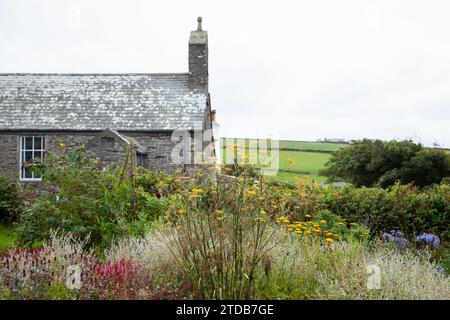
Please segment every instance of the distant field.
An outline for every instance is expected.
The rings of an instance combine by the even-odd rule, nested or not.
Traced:
[[[332,143],[318,142],[294,141],[286,140],[279,140],[279,144],[280,148],[298,149],[303,150],[310,150],[327,151],[331,151],[329,152],[335,151],[339,149],[343,146],[345,146],[345,144]]]
[[[297,179],[305,179],[309,181],[321,182],[325,182],[326,178],[327,177],[319,176],[319,170],[323,169],[326,163],[333,152],[347,145],[345,144],[318,142],[279,140],[278,143],[280,151],[279,166],[280,171],[275,178],[280,181],[284,181],[293,182]],[[225,147],[223,138],[221,139],[222,155],[222,161],[225,161],[226,158],[224,150]],[[229,137],[226,141],[228,145],[232,145],[237,142],[229,141]],[[247,141],[246,146],[246,150],[247,152],[249,143]]]

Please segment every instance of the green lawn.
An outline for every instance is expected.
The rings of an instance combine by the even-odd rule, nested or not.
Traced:
[[[4,250],[8,247],[13,246],[13,245],[16,240],[16,235],[15,235],[13,227],[8,226],[0,225],[0,252]]]

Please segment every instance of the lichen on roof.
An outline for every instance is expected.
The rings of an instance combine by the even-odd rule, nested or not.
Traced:
[[[189,73],[178,73],[176,74],[0,74],[0,130],[102,130],[106,128],[122,131],[193,129],[194,123],[202,122],[207,102],[207,91],[200,89],[192,89],[189,85]]]

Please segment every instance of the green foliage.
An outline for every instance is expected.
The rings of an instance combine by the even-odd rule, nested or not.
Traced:
[[[91,245],[103,246],[125,235],[143,235],[149,223],[157,218],[162,214],[165,203],[165,198],[158,199],[155,195],[145,191],[143,187],[136,185],[135,177],[136,173],[134,166],[127,166],[126,162],[116,170],[111,167],[102,168],[97,160],[91,158],[81,150],[75,152],[48,155],[40,168],[46,188],[38,199],[22,214],[18,226],[18,232],[21,242],[29,244],[48,238],[51,229],[59,229],[65,232],[71,232],[82,238],[90,236]]]
[[[21,202],[17,185],[10,179],[4,176],[0,172],[0,222],[5,223],[9,223],[17,219],[19,209]]]
[[[418,186],[423,187],[435,183],[439,183],[442,179],[450,174],[450,162],[449,157],[443,150],[429,149],[425,149],[419,144],[414,143],[411,141],[396,141],[384,142],[380,140],[373,140],[365,139],[361,141],[354,141],[349,147],[343,148],[335,152],[327,164],[327,168],[321,171],[321,174],[328,176],[330,181],[341,179],[359,186],[371,186],[378,184],[384,187],[392,185],[398,181],[405,184],[409,183],[413,183]]]
[[[194,287],[199,297],[209,299],[242,299],[252,297],[254,286],[254,276],[256,269],[264,254],[270,247],[270,241],[273,233],[269,229],[267,213],[263,211],[265,197],[268,191],[262,183],[256,183],[253,177],[253,172],[239,171],[239,176],[235,178],[220,178],[216,181],[210,177],[206,177],[201,173],[184,185],[183,189],[171,196],[168,220],[175,225],[175,236],[171,238],[171,249],[185,276]]]
[[[16,241],[15,227],[8,225],[9,226],[1,225],[0,226],[0,252],[1,252],[7,248],[13,246]]]
[[[324,188],[321,201],[323,206],[332,212],[339,215],[348,220],[363,223],[370,228],[373,234],[393,230],[400,230],[411,237],[426,232],[438,234],[444,239],[450,240],[450,186],[446,184],[435,185],[421,190],[411,185],[403,185],[397,184],[387,189],[375,187],[369,188],[357,188],[349,185],[343,188]]]

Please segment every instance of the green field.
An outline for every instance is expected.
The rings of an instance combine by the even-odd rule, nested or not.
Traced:
[[[16,237],[13,230],[15,230],[11,227],[7,227],[7,226],[0,225],[0,252],[13,245],[16,239]]]
[[[323,169],[326,163],[333,152],[347,145],[344,144],[321,142],[293,141],[288,140],[278,140],[279,154],[279,168],[280,170],[275,178],[280,181],[295,182],[296,179],[305,179],[309,181],[321,182],[325,182],[326,178],[322,176],[319,176],[319,170]],[[222,156],[222,161],[226,160],[224,140],[221,138]],[[239,144],[237,139],[234,143],[229,137],[226,142],[229,147],[237,143]],[[248,150],[250,143],[248,142],[245,145],[246,153]],[[251,140],[253,143],[257,140]],[[249,142],[250,139],[245,139]]]
[[[341,148],[344,144],[333,143],[319,142],[296,141],[286,140],[279,140],[279,146],[281,149],[284,148],[294,149],[305,150],[329,151],[335,151]]]

